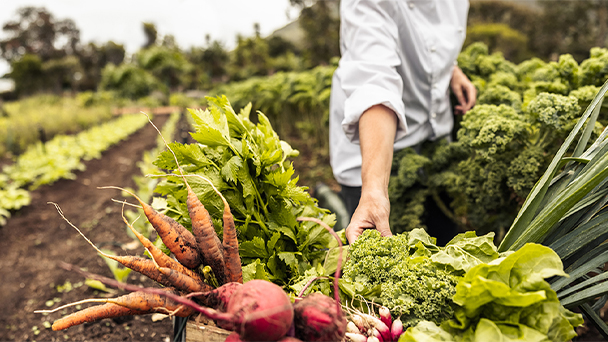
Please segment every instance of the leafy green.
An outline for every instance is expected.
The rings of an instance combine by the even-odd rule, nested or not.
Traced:
[[[323,227],[311,222],[300,222],[295,219],[300,216],[316,217],[332,227],[336,218],[326,210],[319,208],[305,188],[297,185],[298,178],[289,159],[299,154],[287,143],[281,140],[264,114],[258,113],[256,124],[249,118],[251,106],[246,106],[237,113],[232,107],[225,96],[207,98],[209,106],[206,110],[189,110],[193,118],[195,131],[190,134],[197,142],[193,144],[169,144],[185,174],[202,176],[210,180],[228,201],[235,220],[239,242],[239,249],[244,267],[244,279],[267,279],[286,287],[298,281],[310,270],[324,263],[328,249],[338,244]],[[156,187],[156,191],[167,198],[168,214],[187,227],[191,225],[187,210],[185,185],[181,177],[170,176]],[[221,222],[223,203],[207,182],[197,177],[187,177],[188,182],[212,216],[217,232],[221,235]],[[157,167],[167,170],[178,170],[172,152],[166,151],[159,155],[155,163]]]
[[[456,291],[456,285],[460,277],[468,270],[477,265],[497,258],[498,254],[492,242],[493,234],[479,237],[473,232],[460,234],[444,247],[435,246],[435,239],[431,237],[422,229],[414,230],[387,238],[381,237],[377,230],[366,230],[349,248],[348,259],[343,269],[344,273],[342,281],[351,283],[368,288],[380,287],[381,291],[379,295],[369,293],[370,297],[363,296],[369,301],[378,302],[389,308],[394,315],[399,315],[405,326],[413,326],[421,320],[427,320],[439,323],[452,317],[454,310],[452,298]]]

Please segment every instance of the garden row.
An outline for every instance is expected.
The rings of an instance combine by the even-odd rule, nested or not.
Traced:
[[[25,152],[19,155],[13,164],[5,165],[0,176],[0,223],[4,224],[10,215],[10,211],[17,210],[30,203],[29,191],[45,184],[50,184],[62,178],[73,179],[75,170],[83,170],[84,166],[83,161],[100,157],[103,151],[127,137],[142,127],[147,123],[147,118],[143,115],[124,115],[114,120],[98,125],[74,135],[57,135],[52,139],[46,142],[38,142],[28,147]]]

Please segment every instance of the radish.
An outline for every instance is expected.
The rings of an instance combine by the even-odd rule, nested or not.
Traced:
[[[346,332],[350,333],[354,333],[359,334],[361,333],[359,329],[355,323],[351,321],[350,320],[347,324],[346,328]]]
[[[341,311],[336,312],[335,300],[330,297],[320,293],[313,293],[294,304],[294,312],[295,336],[305,341],[340,341],[344,336],[346,329],[346,320]]]
[[[384,341],[391,341],[392,337],[391,332],[388,326],[385,324],[378,318],[372,315],[361,313],[360,315],[370,326],[378,331]]]
[[[367,342],[368,338],[365,336],[361,334],[357,333],[347,333],[349,332],[345,333],[346,340],[352,342]]]
[[[379,310],[379,314],[380,318],[381,321],[386,324],[387,327],[391,327],[392,323],[392,317],[390,311],[387,307],[381,306]]]
[[[231,334],[227,336],[224,342],[243,342],[243,341],[240,337],[240,335],[236,332],[232,332]]]
[[[399,317],[398,318],[394,320],[391,327],[391,333],[393,341],[397,341],[403,332],[403,324]]]

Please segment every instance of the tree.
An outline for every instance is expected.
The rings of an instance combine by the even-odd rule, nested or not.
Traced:
[[[184,56],[181,51],[175,48],[170,48],[163,46],[153,46],[149,48],[140,50],[136,56],[137,64],[143,69],[149,72],[171,90],[179,90],[185,84],[189,83],[187,77],[192,68],[192,66]]]
[[[143,47],[145,49],[152,46],[156,44],[157,36],[157,30],[155,24],[150,22],[146,22],[144,23],[143,24],[143,29],[146,39],[146,41]]]
[[[1,57],[11,63],[18,60],[22,57],[27,54],[37,55],[43,62],[55,58],[61,58],[65,56],[74,54],[78,47],[80,36],[79,30],[71,19],[57,20],[44,7],[24,7],[17,10],[17,19],[5,23],[2,28],[5,33],[8,37],[0,42],[0,51]]]
[[[42,61],[37,55],[31,54],[25,54],[19,59],[11,62],[11,71],[8,75],[15,83],[15,91],[19,97],[20,96],[30,95],[38,91],[43,87],[40,81],[43,77]]]
[[[338,0],[324,0],[320,1],[304,0],[290,0],[291,4],[300,8],[299,24],[303,31],[305,36],[303,53],[306,61],[309,67],[316,66],[322,64],[328,64],[332,58],[340,55],[339,42],[339,29],[340,25]]]
[[[125,49],[123,45],[110,41],[102,45],[99,46],[94,43],[90,43],[80,48],[77,53],[82,69],[82,74],[78,84],[80,90],[96,90],[98,85],[101,80],[101,75],[102,71],[107,64],[119,65],[123,62],[125,55]]]
[[[254,24],[254,28],[255,36],[246,38],[241,35],[237,35],[237,46],[232,52],[228,72],[230,76],[231,80],[240,80],[255,76],[260,76],[267,75],[270,69],[270,58],[268,48],[268,43],[260,35],[259,28],[259,24]]]

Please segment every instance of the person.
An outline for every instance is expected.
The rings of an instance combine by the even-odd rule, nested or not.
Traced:
[[[415,147],[425,141],[449,136],[454,125],[453,114],[464,114],[475,105],[476,88],[455,63],[464,42],[469,5],[468,0],[419,0],[411,1],[383,0],[342,0],[340,4],[340,40],[341,58],[333,77],[330,101],[330,162],[335,178],[342,187],[341,193],[352,216],[345,233],[350,244],[366,229],[376,229],[384,236],[392,236],[389,224],[390,205],[388,195],[388,187],[393,151],[408,147]],[[449,95],[450,88],[458,102],[452,111]]]

